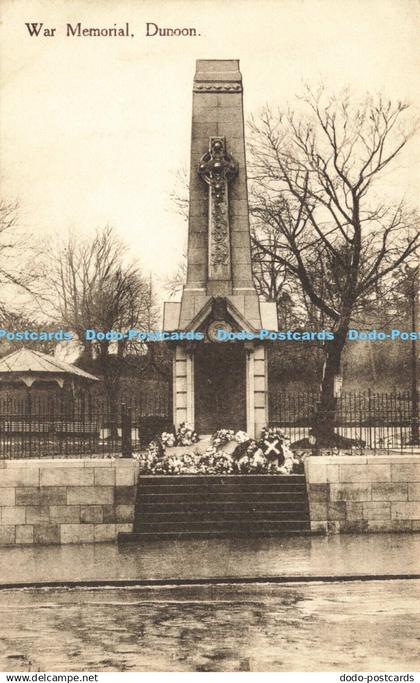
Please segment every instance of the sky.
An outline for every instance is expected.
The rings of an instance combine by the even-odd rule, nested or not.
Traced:
[[[40,239],[54,233],[65,235],[76,228],[83,236],[106,224],[112,224],[146,273],[152,273],[160,283],[177,267],[186,244],[187,224],[176,212],[169,196],[176,185],[176,170],[189,164],[192,87],[196,58],[239,59],[244,81],[245,117],[271,102],[285,109],[305,83],[316,85],[323,81],[332,92],[350,86],[356,96],[381,91],[393,99],[409,100],[418,116],[420,109],[419,75],[420,71],[420,3],[416,0],[210,0],[166,1],[160,0],[1,0],[1,32],[0,177],[4,199],[20,198],[22,226]],[[402,158],[389,190],[414,197],[420,181],[420,148],[414,141]],[[66,24],[80,22],[85,29],[130,25],[130,37],[66,37]],[[160,27],[197,28],[197,37],[146,37],[146,22],[154,22]],[[31,37],[25,26],[30,21],[57,28],[54,36]]]

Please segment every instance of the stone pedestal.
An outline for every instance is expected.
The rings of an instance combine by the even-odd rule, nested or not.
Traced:
[[[268,391],[267,358],[265,346],[258,346],[258,347],[247,349],[247,388],[246,392],[247,406],[247,433],[252,437],[259,436],[263,427],[268,424]]]
[[[264,346],[250,346],[246,349],[245,362],[243,370],[245,375],[245,401],[244,422],[236,424],[234,420],[226,418],[229,413],[230,407],[235,404],[235,393],[239,387],[226,384],[225,391],[221,396],[222,400],[226,402],[225,422],[222,414],[212,426],[204,431],[211,432],[219,428],[233,428],[244,429],[252,437],[258,436],[262,428],[268,423],[267,397],[268,386],[267,381],[267,363],[266,350]],[[174,349],[173,376],[173,392],[174,422],[177,428],[183,421],[196,426],[196,399],[195,366],[196,358],[194,352],[188,352],[183,345],[179,345]],[[213,399],[211,393],[211,387],[207,387],[210,406]],[[210,407],[209,415],[211,420],[212,415]]]
[[[182,345],[177,345],[174,350],[173,363],[173,414],[175,426],[178,428],[182,422],[187,422],[193,426],[195,422],[194,407],[194,357],[192,353],[187,351],[186,347]]]

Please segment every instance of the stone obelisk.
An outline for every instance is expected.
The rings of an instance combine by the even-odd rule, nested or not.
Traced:
[[[215,329],[256,331],[263,327],[276,328],[275,304],[259,301],[253,282],[252,273],[249,216],[246,169],[242,79],[238,60],[197,60],[193,87],[187,276],[180,303],[165,304],[164,327],[168,330],[203,330],[207,339],[196,346],[177,344],[174,354],[174,423],[186,420],[207,431],[230,426],[246,429],[253,436],[267,421],[267,376],[265,347],[259,343],[217,344]],[[220,394],[225,394],[225,404],[221,403]]]
[[[252,279],[244,130],[242,77],[239,73],[239,60],[198,60],[193,89],[188,250],[187,281],[184,290],[181,313],[181,325],[187,324],[205,301],[205,296],[234,296],[239,307],[249,320],[259,326],[258,302]],[[214,146],[223,145],[223,153],[228,156],[220,181],[212,172],[213,179],[206,178],[205,169],[200,170],[200,163],[209,166],[216,153]],[[222,215],[219,223],[215,214],[217,185],[222,185],[224,196],[221,205]],[[208,191],[203,192],[203,176],[208,185]],[[219,243],[219,252],[214,248]]]

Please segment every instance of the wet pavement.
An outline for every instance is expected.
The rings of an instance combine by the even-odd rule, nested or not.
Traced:
[[[418,636],[420,580],[412,580],[251,586],[208,586],[163,588],[37,589],[2,590],[0,594],[0,669],[4,671],[386,671],[417,671],[419,664]]]
[[[63,581],[114,581],[160,579],[192,579],[226,577],[296,576],[300,577],[382,575],[411,575],[420,573],[420,534],[365,534],[367,535],[307,536],[282,537],[259,539],[211,539],[148,541],[134,545],[101,544],[33,547],[4,547],[0,549],[0,584]]]
[[[149,541],[136,545],[104,544],[8,548],[0,550],[0,671],[413,671],[418,670],[420,590],[419,568],[420,534],[380,534],[376,535],[304,536],[267,538]],[[161,580],[164,586],[125,586],[86,588],[77,585],[77,581],[105,582]],[[74,587],[45,587],[47,582],[67,582]],[[21,588],[19,585],[38,583],[37,588]],[[205,585],[187,584],[200,579]],[[268,576],[266,583],[252,582]],[[238,582],[238,577],[246,578],[250,583]]]

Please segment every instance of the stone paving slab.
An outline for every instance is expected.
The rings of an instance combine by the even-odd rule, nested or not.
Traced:
[[[420,565],[420,534],[387,533],[374,535],[356,534],[325,537],[308,536],[302,537],[251,539],[197,539],[162,541],[148,541],[138,545],[119,547],[113,543],[64,546],[26,547],[9,547],[0,549],[0,586],[7,584],[90,581],[159,580],[214,579],[220,577],[300,577],[399,576],[412,576],[418,574]],[[92,523],[92,538],[97,530]]]

